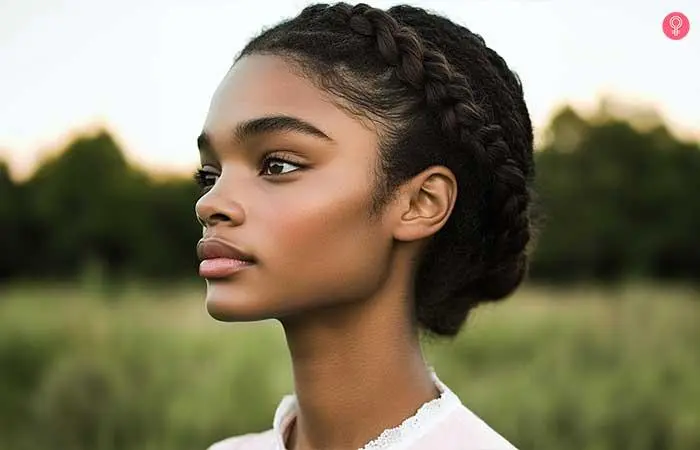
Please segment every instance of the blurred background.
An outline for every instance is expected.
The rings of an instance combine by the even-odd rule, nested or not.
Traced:
[[[0,449],[132,450],[201,449],[226,436],[269,428],[279,399],[292,390],[290,363],[281,329],[276,323],[221,324],[208,317],[203,307],[204,281],[196,277],[195,243],[201,232],[193,215],[197,189],[190,177],[198,164],[197,139],[213,92],[238,50],[261,28],[298,13],[307,1],[158,0],[86,1],[76,0],[7,0],[0,2]],[[546,218],[533,256],[530,279],[506,302],[479,308],[455,342],[425,342],[426,356],[444,380],[472,409],[520,449],[661,450],[700,450],[700,93],[700,4],[693,1],[652,2],[458,1],[409,1],[443,14],[482,35],[522,78],[537,137],[537,188]],[[662,19],[673,10],[683,12],[693,25],[685,39],[671,40],[662,31]],[[374,1],[372,6],[387,7],[398,2]]]

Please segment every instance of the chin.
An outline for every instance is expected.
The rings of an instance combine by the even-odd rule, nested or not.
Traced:
[[[233,289],[226,289],[225,285],[217,286],[213,286],[209,284],[207,289],[206,302],[206,310],[211,317],[219,321],[228,322],[241,322],[265,320],[274,317],[274,311],[265,301],[253,295],[247,295],[241,292],[237,292]]]

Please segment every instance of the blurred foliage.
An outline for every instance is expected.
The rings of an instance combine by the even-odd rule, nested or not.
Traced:
[[[539,281],[608,280],[647,278],[697,279],[700,266],[700,202],[695,198],[700,192],[700,144],[677,141],[659,121],[650,120],[641,110],[638,115],[646,118],[646,130],[641,130],[630,120],[617,118],[603,107],[595,116],[585,119],[566,106],[555,115],[547,131],[548,141],[536,152],[538,208],[544,213],[533,258],[531,277]],[[117,286],[130,277],[169,279],[196,275],[194,244],[201,232],[193,211],[199,190],[189,175],[160,180],[129,164],[114,139],[105,131],[77,138],[58,154],[43,161],[31,178],[21,183],[12,181],[7,165],[0,162],[0,268],[0,279],[72,278],[101,279]]]
[[[549,141],[537,155],[537,189],[545,216],[545,224],[534,257],[532,277],[550,280],[592,279],[607,280],[648,277],[697,279],[700,269],[700,203],[696,198],[700,190],[700,144],[677,141],[664,126],[657,124],[648,131],[638,131],[630,122],[610,117],[603,108],[596,117],[586,121],[569,108],[564,108],[554,119],[549,130]]]
[[[290,363],[281,328],[273,322],[222,324],[209,319],[202,304],[202,286],[180,284],[157,288],[132,287],[118,294],[119,302],[105,302],[101,296],[69,286],[10,286],[0,291],[4,301],[0,303],[0,448],[16,450],[54,449],[71,450],[199,450],[224,437],[271,428],[273,413],[282,396],[293,391]],[[519,448],[545,450],[697,450],[700,446],[700,354],[696,349],[700,338],[700,293],[697,289],[633,284],[611,289],[527,287],[501,306],[485,305],[476,312],[465,331],[452,343],[423,342],[427,359],[442,379],[474,411]]]
[[[92,136],[79,137],[56,156],[46,159],[27,182],[16,184],[8,177],[6,166],[0,166],[0,224],[2,228],[0,247],[14,250],[0,254],[0,279],[40,277],[62,279],[78,278],[84,272],[117,282],[136,275],[146,278],[178,277],[184,274],[195,274],[194,244],[201,230],[194,217],[194,204],[198,195],[198,187],[187,178],[156,179],[127,163],[122,151],[110,135],[104,131]]]

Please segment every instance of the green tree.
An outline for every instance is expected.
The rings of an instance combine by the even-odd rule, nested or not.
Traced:
[[[537,155],[537,186],[547,218],[533,262],[533,276],[549,279],[594,278],[613,280],[629,276],[678,277],[692,277],[700,271],[700,247],[696,232],[700,227],[700,210],[695,196],[700,190],[700,149],[697,144],[678,142],[661,123],[651,131],[640,131],[624,120],[598,116],[586,121],[567,107],[555,117],[548,134],[549,142]]]
[[[129,213],[132,207],[131,195],[135,191],[134,187],[142,178],[130,168],[119,147],[108,133],[101,132],[94,136],[78,138],[57,156],[44,162],[28,182],[31,199],[33,230],[42,258],[38,260],[36,269],[48,275],[74,275],[88,261],[94,261],[116,271],[123,268],[129,257],[122,242],[123,231],[129,220]]]
[[[0,280],[9,278],[20,274],[24,263],[25,255],[22,248],[22,222],[26,212],[21,198],[22,194],[20,185],[14,182],[10,173],[9,166],[4,161],[0,161]]]

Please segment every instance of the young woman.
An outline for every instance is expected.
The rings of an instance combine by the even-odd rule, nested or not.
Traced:
[[[244,48],[214,94],[199,144],[202,166],[195,175],[204,191],[195,208],[204,235],[197,248],[201,261],[200,274],[207,279],[206,306],[211,316],[222,321],[250,321],[275,318],[282,324],[293,363],[295,394],[282,398],[268,431],[228,438],[211,446],[209,450],[405,449],[502,450],[515,448],[474,414],[443,384],[421,354],[419,334],[455,337],[472,309],[482,302],[503,299],[517,289],[526,271],[530,224],[530,185],[533,174],[533,133],[520,82],[501,57],[485,45],[481,37],[447,19],[415,7],[398,6],[385,11],[364,5],[341,4],[308,6],[298,16],[263,32]]]

